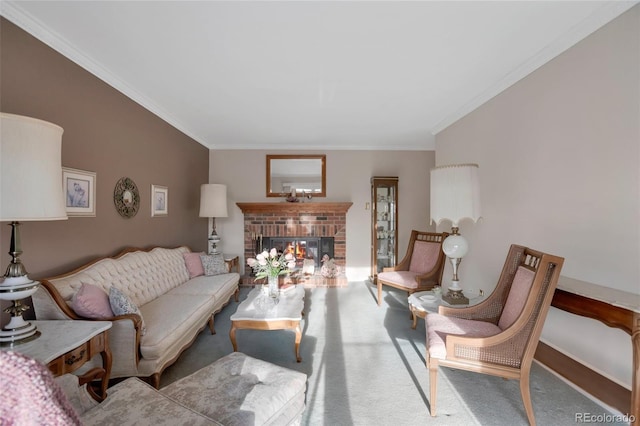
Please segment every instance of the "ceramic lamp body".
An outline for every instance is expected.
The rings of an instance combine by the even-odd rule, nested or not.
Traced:
[[[452,258],[459,259],[464,257],[468,253],[469,247],[467,240],[462,236],[458,234],[454,234],[447,237],[444,241],[442,247],[444,252],[447,257]]]

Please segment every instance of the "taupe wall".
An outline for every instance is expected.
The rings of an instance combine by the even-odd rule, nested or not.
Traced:
[[[22,227],[23,260],[33,278],[44,277],[68,271],[98,256],[111,255],[128,246],[146,247],[187,245],[199,250],[206,249],[207,220],[198,218],[199,186],[208,180],[208,150],[83,69],[4,19],[1,23],[1,88],[0,111],[30,116],[52,122],[63,127],[62,166],[97,172],[97,217],[74,217],[60,222],[27,222]],[[124,176],[132,178],[139,188],[141,199],[140,210],[134,218],[124,219],[117,214],[113,201],[115,181]],[[150,217],[150,188],[152,184],[168,186],[169,217]],[[8,251],[9,226],[0,226],[0,250],[4,253]],[[0,265],[3,271],[10,259],[5,253],[0,258]]]
[[[430,230],[435,228],[429,224],[429,172],[435,163],[435,153],[431,151],[311,151],[302,154],[326,154],[327,166],[327,196],[316,201],[350,201],[354,203],[347,214],[347,277],[351,280],[364,280],[370,273],[371,211],[365,209],[366,203],[371,201],[370,178],[374,176],[399,176],[399,241],[398,250],[400,258],[405,254],[411,229]],[[266,197],[265,181],[266,177],[266,155],[292,153],[273,150],[266,151],[256,150],[211,150],[210,155],[210,182],[226,184],[228,188],[229,217],[216,220],[217,230],[223,239],[223,252],[242,255],[243,251],[243,215],[235,202],[272,202],[285,200]]]
[[[562,275],[640,295],[640,7],[635,7],[436,136],[436,164],[479,162],[484,220],[477,224],[462,223],[461,232],[469,238],[471,248],[460,269],[463,287],[490,289],[494,286],[510,243],[518,243],[565,257]],[[631,381],[631,345],[629,336],[620,330],[609,328],[596,321],[569,314],[552,307],[541,338],[549,344],[628,387]]]

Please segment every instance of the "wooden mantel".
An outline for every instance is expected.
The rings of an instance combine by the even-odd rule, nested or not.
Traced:
[[[314,213],[314,214],[331,212],[338,213],[346,213],[353,203],[351,202],[265,202],[239,202],[235,204],[240,208],[243,213],[279,213]]]

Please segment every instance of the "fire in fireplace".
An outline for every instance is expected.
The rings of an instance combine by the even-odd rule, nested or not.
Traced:
[[[305,259],[310,259],[314,260],[315,267],[320,268],[322,258],[326,253],[330,258],[334,257],[334,237],[265,237],[262,242],[262,247],[267,250],[274,248],[280,253],[292,253],[296,259],[296,266],[301,267]]]

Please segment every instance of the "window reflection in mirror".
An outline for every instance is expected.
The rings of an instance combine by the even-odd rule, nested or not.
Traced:
[[[326,155],[267,155],[267,174],[266,178],[267,182],[267,197],[286,197],[291,195],[295,191],[297,197],[305,196],[310,194],[313,197],[326,197]]]

